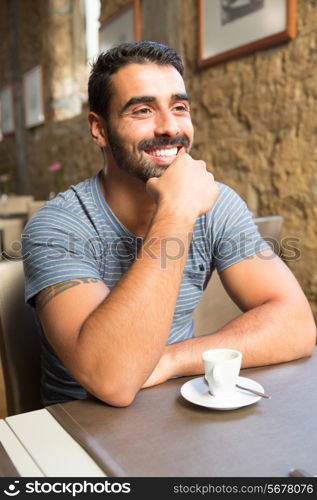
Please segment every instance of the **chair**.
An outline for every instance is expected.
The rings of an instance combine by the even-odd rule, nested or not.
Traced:
[[[223,285],[217,272],[215,270],[205,290],[196,310],[194,315],[195,333],[196,336],[207,334],[218,330],[230,321],[234,319],[242,313],[239,307],[233,301],[227,293]],[[254,221],[257,225],[260,233],[274,248],[275,253],[280,254],[280,243],[283,220],[282,216],[255,217]]]
[[[31,195],[16,195],[10,194],[1,202],[0,207],[0,217],[6,217],[19,216],[24,217],[28,214],[28,203],[35,198]]]
[[[21,255],[21,234],[23,230],[24,224],[24,220],[21,218],[14,217],[10,218],[0,218],[0,258],[19,258]]]
[[[24,303],[24,276],[22,260],[15,260],[7,261],[3,260],[0,264],[0,348],[8,416],[41,408],[40,397],[40,343],[38,326],[32,309]]]

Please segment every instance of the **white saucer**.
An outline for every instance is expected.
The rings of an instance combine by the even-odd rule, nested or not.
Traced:
[[[221,398],[212,396],[209,392],[209,388],[204,376],[202,376],[186,382],[181,388],[181,393],[184,398],[192,403],[209,408],[220,410],[231,410],[256,403],[261,397],[237,388],[235,394],[231,397],[223,397]],[[238,377],[238,384],[260,391],[264,392],[263,387],[258,383],[250,378]]]

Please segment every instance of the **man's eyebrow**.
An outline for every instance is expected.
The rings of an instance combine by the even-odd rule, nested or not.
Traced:
[[[129,99],[121,109],[121,113],[122,113],[132,106],[138,104],[153,102],[157,99],[153,96],[148,96],[144,95],[146,96],[136,96]],[[190,102],[190,100],[187,94],[185,93],[178,93],[172,95],[172,100],[175,101],[185,101]]]
[[[122,108],[121,111],[122,112],[123,112],[131,106],[137,104],[152,102],[156,100],[157,99],[153,96],[136,96],[129,99]]]
[[[177,93],[179,94],[174,94],[172,97],[173,100],[176,101],[185,101],[190,102],[190,100],[189,96],[185,93]]]

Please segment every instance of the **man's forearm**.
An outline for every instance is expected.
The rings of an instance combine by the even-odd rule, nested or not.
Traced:
[[[154,385],[174,376],[182,376],[197,375],[203,373],[203,367],[201,355],[204,350],[224,347],[240,350],[243,355],[242,367],[259,366],[288,361],[311,355],[316,341],[316,330],[311,315],[304,305],[300,307],[296,304],[272,300],[243,314],[229,323],[216,333],[191,339],[167,346],[158,365],[144,385],[144,387]]]
[[[101,380],[105,381],[105,392],[109,392],[106,400],[111,403],[111,393],[118,393],[119,386],[122,394],[122,381],[125,381],[127,402],[136,393],[152,371],[160,358],[170,330],[181,279],[191,237],[194,220],[171,216],[159,210],[156,215],[145,238],[143,247],[135,261],[124,276],[103,302],[90,316],[81,329],[78,341],[78,353],[85,358],[84,366],[88,367],[85,383],[93,393],[95,387],[100,388]],[[93,331],[93,342],[90,340]]]

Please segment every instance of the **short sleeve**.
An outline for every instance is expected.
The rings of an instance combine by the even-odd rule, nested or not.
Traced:
[[[90,227],[81,220],[66,210],[58,207],[43,207],[27,224],[22,235],[22,245],[25,280],[25,299],[32,304],[32,298],[43,289],[56,283],[76,278],[94,278],[101,279],[98,262],[100,262],[101,242],[92,231]]]
[[[219,198],[210,213],[208,223],[213,252],[213,263],[219,273],[228,267],[248,258],[270,247],[261,236],[255,223],[253,217],[246,204],[236,192],[227,186],[219,183],[220,191]]]

